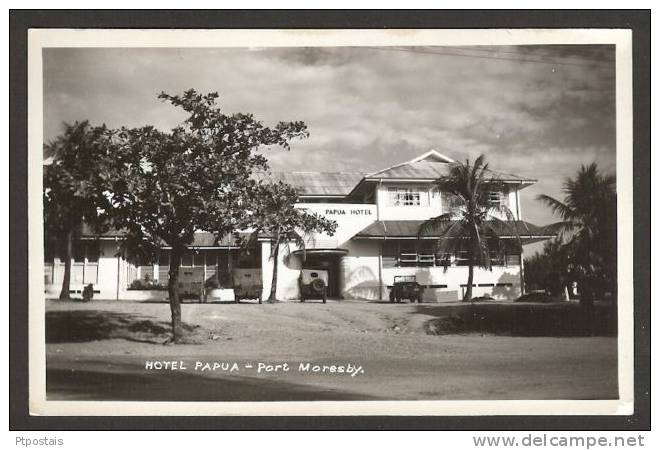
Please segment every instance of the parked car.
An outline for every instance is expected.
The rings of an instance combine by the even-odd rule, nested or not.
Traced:
[[[394,276],[394,283],[389,295],[390,302],[400,302],[405,299],[409,300],[412,304],[416,301],[421,304],[424,291],[424,287],[417,283],[415,276]]]
[[[237,268],[232,270],[233,284],[234,290],[235,302],[239,303],[241,299],[257,299],[259,303],[262,303],[261,295],[263,290],[261,269],[241,269]]]
[[[305,302],[306,299],[317,298],[321,298],[324,304],[327,300],[328,275],[328,271],[324,270],[320,270],[302,269],[299,277],[300,297],[300,302]]]

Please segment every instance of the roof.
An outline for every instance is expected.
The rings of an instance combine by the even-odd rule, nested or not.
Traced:
[[[269,179],[275,181],[281,181],[294,187],[300,196],[347,196],[353,189],[363,178],[365,174],[361,172],[270,172],[269,174],[262,173],[258,176],[262,179]]]
[[[294,187],[300,196],[305,197],[313,196],[320,197],[345,197],[351,195],[364,181],[387,179],[398,180],[435,180],[448,174],[454,160],[434,150],[431,150],[409,161],[392,166],[373,173],[368,174],[361,172],[313,172],[309,171],[279,172],[261,172],[255,175],[260,180],[281,181]],[[534,183],[536,180],[508,173],[488,170],[488,176],[501,181],[521,183],[525,185]]]
[[[451,163],[424,160],[422,161],[407,163],[395,166],[370,174],[364,178],[371,179],[436,179],[448,175],[452,165]],[[488,177],[496,179],[500,181],[511,181],[525,183],[534,183],[536,180],[512,174],[491,170],[489,168],[486,172]]]
[[[386,221],[377,221],[371,224],[356,234],[354,238],[379,238],[383,239],[390,238],[394,239],[399,238],[406,238],[417,237],[419,228],[424,221],[422,220],[388,220]],[[514,221],[519,232],[520,238],[549,238],[557,234],[546,230],[547,227],[542,227],[523,221]],[[500,224],[500,222],[492,221],[492,225],[499,231],[501,236],[510,235]],[[423,237],[430,238],[435,238],[440,237],[440,234],[434,236],[428,235]]]
[[[240,245],[234,235],[230,234],[225,235],[221,240],[217,241],[213,233],[205,232],[196,232],[194,235],[194,242],[188,247],[236,247]],[[83,239],[119,239],[123,238],[125,234],[125,230],[110,230],[107,232],[100,235],[95,234],[89,227],[85,225],[81,237]],[[238,233],[244,235],[249,233]],[[167,249],[167,244],[163,246]]]

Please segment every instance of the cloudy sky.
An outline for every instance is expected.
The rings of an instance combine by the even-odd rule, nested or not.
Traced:
[[[191,87],[201,92],[218,91],[222,108],[228,112],[250,112],[268,125],[283,120],[303,120],[309,126],[310,138],[294,144],[289,152],[279,151],[268,152],[273,170],[374,171],[411,158],[433,148],[455,159],[473,158],[483,152],[494,169],[539,179],[537,184],[521,192],[524,219],[540,225],[557,220],[535,197],[539,192],[559,196],[563,179],[575,173],[579,165],[595,161],[606,171],[615,173],[615,106],[614,47],[602,46],[478,47],[416,47],[191,49],[44,49],[44,134],[47,141],[61,132],[63,123],[86,119],[97,124],[104,123],[111,127],[153,125],[167,130],[184,118],[178,111],[156,99],[159,92],[180,93]]]

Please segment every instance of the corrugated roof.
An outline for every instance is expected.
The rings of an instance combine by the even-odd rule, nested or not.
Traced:
[[[356,238],[393,238],[416,237],[420,226],[424,222],[421,220],[393,220],[389,221],[377,221],[368,226],[355,235]],[[540,227],[525,221],[515,221],[516,226],[521,237],[529,238],[536,237],[546,237],[553,236],[557,233],[546,230],[547,227]],[[498,221],[491,222],[495,229],[500,228],[501,235],[510,235],[509,231],[504,229]],[[425,235],[425,237],[440,237],[440,233],[436,236]]]
[[[198,232],[194,234],[194,240],[190,247],[234,247],[240,245],[232,234],[228,234],[218,241],[217,242],[214,233],[204,232]],[[107,232],[100,235],[95,234],[89,227],[85,226],[81,235],[81,239],[95,239],[122,238],[126,232],[122,230],[110,230]],[[246,235],[249,233],[238,233],[242,235]],[[163,246],[167,246],[164,242]]]
[[[269,179],[273,181],[281,181],[294,187],[301,196],[345,196],[349,194],[355,186],[361,181],[365,174],[361,172],[272,172],[268,174],[264,173],[259,174],[260,179]]]
[[[451,167],[451,163],[436,162],[425,160],[417,162],[407,163],[395,166],[367,175],[367,178],[406,179],[436,179],[447,175]],[[535,180],[516,175],[492,170],[487,170],[488,176],[505,181],[525,181],[534,182]]]

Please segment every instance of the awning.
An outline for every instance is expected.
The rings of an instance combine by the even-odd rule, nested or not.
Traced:
[[[387,220],[385,221],[377,221],[369,225],[354,236],[353,239],[417,239],[419,227],[425,221],[419,220]],[[546,229],[547,227],[540,227],[525,221],[508,222],[515,226],[521,239],[523,240],[523,244],[527,244],[555,237],[557,233]],[[516,238],[515,234],[511,234],[511,232],[499,222],[495,221],[490,222],[500,238]],[[421,239],[436,239],[442,237],[442,232],[435,235],[425,235]]]
[[[304,252],[306,256],[343,256],[349,253],[347,249],[337,248],[327,249],[317,248],[312,249],[308,249],[304,250],[301,249],[293,251],[292,254],[297,255],[302,255]]]

